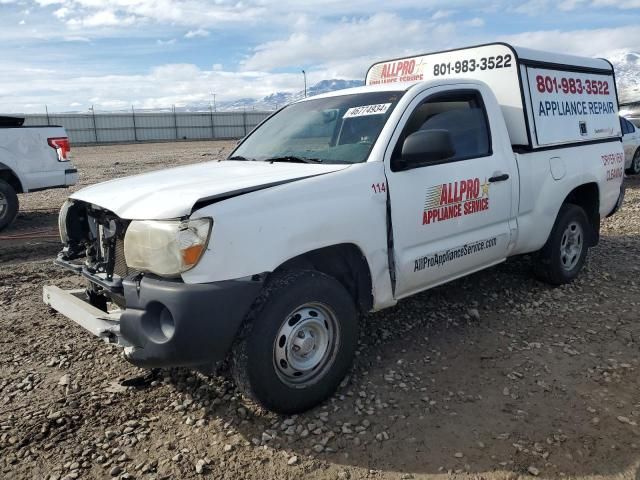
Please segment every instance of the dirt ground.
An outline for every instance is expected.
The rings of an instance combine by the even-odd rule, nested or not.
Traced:
[[[624,210],[603,223],[601,244],[590,252],[587,268],[573,285],[552,289],[532,279],[529,259],[523,257],[398,303],[396,307],[363,318],[356,365],[335,396],[320,407],[299,416],[285,417],[265,412],[244,401],[224,378],[210,379],[183,369],[147,373],[124,362],[117,347],[106,345],[42,304],[42,285],[49,284],[72,288],[82,282],[51,264],[60,246],[55,237],[57,210],[70,191],[58,190],[21,196],[22,210],[15,225],[0,235],[0,475],[9,479],[112,478],[175,479],[204,477],[217,479],[268,478],[366,479],[454,478],[515,480],[521,477],[640,480],[640,179],[629,178]],[[81,177],[80,187],[104,180],[172,165],[206,161],[223,156],[233,144],[229,142],[182,143],[77,148],[72,152]]]

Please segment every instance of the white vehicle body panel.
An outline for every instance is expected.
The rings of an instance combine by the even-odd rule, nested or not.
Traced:
[[[0,170],[7,169],[13,172],[20,182],[23,192],[48,188],[74,185],[77,181],[77,173],[65,173],[66,170],[72,170],[73,166],[69,161],[62,162],[58,160],[57,151],[48,145],[48,138],[68,137],[63,127],[13,127],[11,128],[0,128]]]
[[[73,194],[70,198],[88,202],[108,209],[120,217],[126,219],[163,219],[183,217],[190,214],[194,205],[200,200],[219,195],[228,194],[266,185],[271,185],[311,176],[320,175],[346,168],[346,165],[317,165],[251,162],[247,161],[225,161],[223,162],[208,162],[162,170],[110,181],[87,187]]]
[[[386,196],[373,193],[371,183],[384,182],[383,164],[379,162],[369,162],[351,166],[331,173],[254,192],[204,207],[193,214],[191,218],[214,217],[214,225],[208,250],[197,266],[181,275],[186,283],[197,283],[239,278],[274,270],[284,262],[301,254],[331,245],[352,244],[359,248],[367,260],[371,274],[376,310],[393,304],[387,254],[386,209]]]
[[[459,81],[458,83],[424,89],[421,93],[413,98],[400,123],[405,124],[416,107],[433,95],[457,89],[461,90],[476,89],[484,96],[492,136],[493,152],[487,157],[470,159],[396,172],[389,168],[393,148],[387,148],[385,161],[394,228],[395,266],[397,275],[396,296],[400,298],[448,281],[461,275],[503,261],[508,255],[510,249],[511,225],[515,216],[518,192],[513,187],[517,172],[500,108],[487,86],[479,82]],[[439,220],[432,215],[447,209],[457,209],[461,216]],[[447,260],[448,252],[465,248],[464,256],[451,261]],[[488,177],[509,174],[509,180],[489,184]],[[399,128],[390,143],[393,147],[401,133]],[[476,211],[478,204],[484,210]],[[473,253],[467,253],[468,249],[474,249]]]
[[[573,130],[558,138],[532,111],[532,105],[546,100],[523,94],[521,78],[531,66],[518,68],[515,58],[511,67],[482,76],[481,80],[440,75],[435,80],[401,83],[402,74],[385,76],[397,81],[322,95],[317,98],[373,91],[406,91],[387,120],[365,163],[346,165],[223,161],[176,168],[104,183],[79,191],[70,198],[102,206],[124,219],[164,219],[188,216],[213,218],[213,228],[207,250],[195,267],[181,275],[185,283],[204,283],[244,278],[272,271],[290,259],[324,247],[346,244],[357,246],[365,258],[371,274],[374,311],[393,304],[398,299],[503,261],[507,256],[537,251],[545,244],[563,202],[577,186],[596,187],[601,218],[613,211],[620,196],[624,158],[619,129],[610,125],[609,113],[588,125],[587,134],[577,137]],[[472,89],[481,93],[491,132],[491,155],[394,172],[390,167],[391,155],[414,108],[434,93]],[[443,222],[424,222],[424,215],[437,206],[428,203],[436,190],[440,196],[445,188],[461,188],[461,182],[473,181],[473,200],[488,199],[487,208]],[[501,45],[494,45],[447,53],[440,63],[518,53],[519,57],[546,63],[563,63],[601,70],[612,69],[606,61],[548,54]],[[377,64],[370,70],[367,80],[384,78],[383,68],[400,68],[395,60]],[[433,67],[433,55],[413,57],[424,60],[423,75]],[[467,252],[452,261],[441,262],[460,248]],[[569,128],[565,118],[554,123],[559,129]],[[487,184],[489,178],[506,175],[506,179]],[[387,186],[383,192],[371,187],[380,184]],[[533,79],[542,72],[535,69]]]
[[[632,132],[623,134],[622,139],[625,157],[625,169],[630,168],[634,156],[636,152],[640,147],[640,129],[634,125],[630,121],[629,124],[633,130]]]

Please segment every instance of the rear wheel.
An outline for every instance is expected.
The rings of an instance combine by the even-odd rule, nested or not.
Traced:
[[[635,153],[631,163],[631,165],[627,171],[628,174],[636,175],[640,174],[640,149],[638,149]]]
[[[345,288],[334,278],[315,271],[288,271],[276,274],[265,287],[244,337],[234,346],[232,362],[232,373],[237,385],[246,395],[269,409],[282,413],[297,413],[308,409],[320,403],[333,393],[351,366],[357,341],[357,312],[352,298]]]
[[[586,213],[581,207],[571,204],[564,204],[561,208],[550,235],[543,249],[539,251],[534,266],[534,272],[539,279],[553,285],[559,285],[568,283],[575,279],[583,267],[588,250],[590,225]]]
[[[9,225],[16,217],[18,210],[19,203],[17,195],[13,187],[4,181],[0,179],[0,231]]]

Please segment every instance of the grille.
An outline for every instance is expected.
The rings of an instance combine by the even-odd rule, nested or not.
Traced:
[[[123,278],[129,275],[129,270],[127,266],[125,261],[124,248],[124,243],[123,239],[117,238],[115,245],[115,251],[114,274],[119,276]]]

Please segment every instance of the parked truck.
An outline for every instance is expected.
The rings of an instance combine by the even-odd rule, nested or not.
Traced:
[[[18,212],[19,202],[17,194],[62,187],[72,186],[77,182],[78,176],[77,171],[69,161],[70,143],[64,128],[59,126],[23,126],[24,118],[10,117],[0,117],[0,231],[8,226],[15,218]]]
[[[499,43],[380,62],[369,68],[365,86],[307,98],[279,110],[250,133],[225,160],[145,174],[92,186],[73,194],[61,209],[60,226],[64,247],[56,262],[87,278],[87,290],[64,291],[52,285],[44,288],[45,303],[106,341],[123,346],[125,359],[141,367],[184,366],[206,371],[226,359],[238,387],[248,396],[274,411],[290,413],[306,410],[330,396],[350,368],[357,343],[360,313],[392,307],[401,299],[494,265],[516,255],[533,254],[533,270],[540,279],[556,286],[573,281],[582,269],[589,249],[598,243],[601,219],[614,213],[622,202],[624,161],[613,68],[608,61],[547,53]]]

